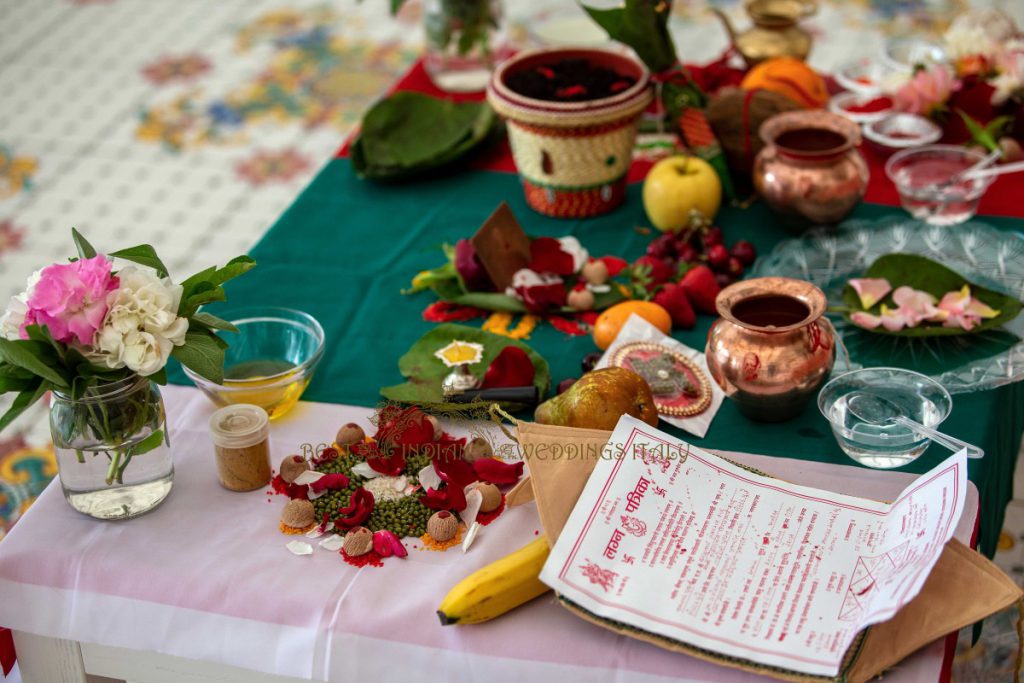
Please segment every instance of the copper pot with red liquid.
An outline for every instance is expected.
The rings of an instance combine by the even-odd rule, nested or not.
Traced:
[[[752,174],[755,189],[772,209],[800,227],[810,224],[829,224],[838,222],[847,216],[862,199],[867,187],[869,175],[868,166],[856,148],[861,139],[858,125],[832,112],[816,110],[784,112],[769,119],[761,126],[760,135],[767,145],[756,157]]]
[[[709,331],[706,355],[711,376],[746,417],[762,421],[783,421],[798,415],[828,378],[834,362],[835,333],[831,324],[824,316],[827,304],[825,294],[810,282],[782,277],[766,277],[740,281],[722,290],[715,301],[720,317]]]

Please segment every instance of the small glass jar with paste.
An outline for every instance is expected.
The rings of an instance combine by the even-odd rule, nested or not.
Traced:
[[[252,491],[265,486],[270,482],[272,474],[269,447],[269,418],[267,412],[259,406],[247,404],[233,404],[217,410],[209,420],[210,436],[215,448],[215,458],[219,480],[224,488],[234,491]]]

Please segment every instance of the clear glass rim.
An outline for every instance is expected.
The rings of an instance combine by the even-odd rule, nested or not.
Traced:
[[[102,382],[89,387],[86,394],[78,398],[71,397],[71,388],[65,389],[54,388],[52,392],[55,397],[67,403],[93,403],[110,400],[135,391],[145,384],[151,383],[150,377],[134,374],[125,378],[110,382]]]
[[[903,149],[893,154],[885,164],[885,174],[900,190],[901,185],[896,178],[897,166],[908,159],[917,155],[955,153],[973,160],[972,165],[983,160],[986,155],[979,152],[959,145],[941,144],[932,144]],[[994,182],[994,177],[980,178],[974,181],[977,189],[959,196],[968,197],[972,196],[976,193],[981,194]]]
[[[934,425],[925,425],[935,428],[947,419],[952,411],[953,405],[952,396],[944,386],[931,377],[915,371],[892,366],[882,366],[850,370],[832,378],[819,390],[816,402],[819,410],[824,417],[834,429],[839,430],[845,435],[850,431],[833,421],[826,409],[825,402],[825,396],[832,390],[837,382],[853,375],[880,372],[890,372],[914,377],[936,390],[943,398],[942,414]],[[830,408],[834,401],[829,404]]]
[[[229,322],[239,328],[247,324],[270,321],[285,323],[294,327],[301,327],[316,340],[316,347],[308,359],[293,367],[271,375],[262,377],[258,380],[260,388],[269,388],[286,381],[291,382],[295,376],[304,374],[317,364],[324,351],[325,341],[325,333],[322,326],[316,318],[301,310],[282,307],[246,307],[230,312]],[[248,389],[254,380],[238,380],[225,378],[220,386],[227,388]],[[196,383],[209,381],[182,365],[185,374]],[[230,346],[230,336],[227,340]]]

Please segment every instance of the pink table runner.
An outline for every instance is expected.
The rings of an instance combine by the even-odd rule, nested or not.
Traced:
[[[218,486],[205,424],[213,406],[195,389],[169,386],[165,391],[176,463],[176,485],[169,499],[154,513],[126,523],[100,523],[79,515],[65,504],[55,481],[0,546],[0,624],[46,636],[161,653],[314,680],[357,680],[367,677],[424,679],[424,672],[436,672],[444,680],[558,680],[562,683],[633,680],[746,681],[761,678],[704,663],[608,632],[573,617],[546,596],[492,623],[469,627],[440,627],[434,611],[447,590],[465,575],[534,539],[540,527],[533,505],[509,510],[484,530],[469,553],[423,551],[415,539],[405,540],[411,551],[407,560],[388,560],[383,567],[355,569],[317,545],[311,557],[295,557],[284,548],[290,538],[276,531],[283,499],[269,501],[264,491],[238,495]],[[745,454],[729,454],[734,459],[790,481],[877,499],[891,499],[912,475]],[[304,402],[271,429],[275,463],[302,444],[323,442],[345,421],[367,422],[369,409]],[[894,681],[936,681],[942,676],[944,648],[939,640],[886,677]],[[971,484],[956,538],[969,543],[975,526],[978,494]]]

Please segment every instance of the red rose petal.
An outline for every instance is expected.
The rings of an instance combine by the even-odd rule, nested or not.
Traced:
[[[536,370],[527,353],[517,346],[509,345],[503,349],[487,368],[482,383],[482,388],[513,387],[530,386],[534,380]]]
[[[497,485],[507,485],[516,483],[521,478],[525,464],[521,461],[510,463],[506,463],[495,458],[481,458],[473,462],[472,467],[478,479],[487,482]]]
[[[531,259],[529,269],[539,273],[551,273],[559,275],[571,275],[574,271],[574,259],[572,255],[562,250],[560,242],[556,238],[546,237],[540,237],[531,241],[530,247]]]
[[[319,493],[325,489],[336,490],[345,488],[349,483],[349,477],[341,473],[331,473],[324,476],[309,485],[310,490],[315,493]]]

